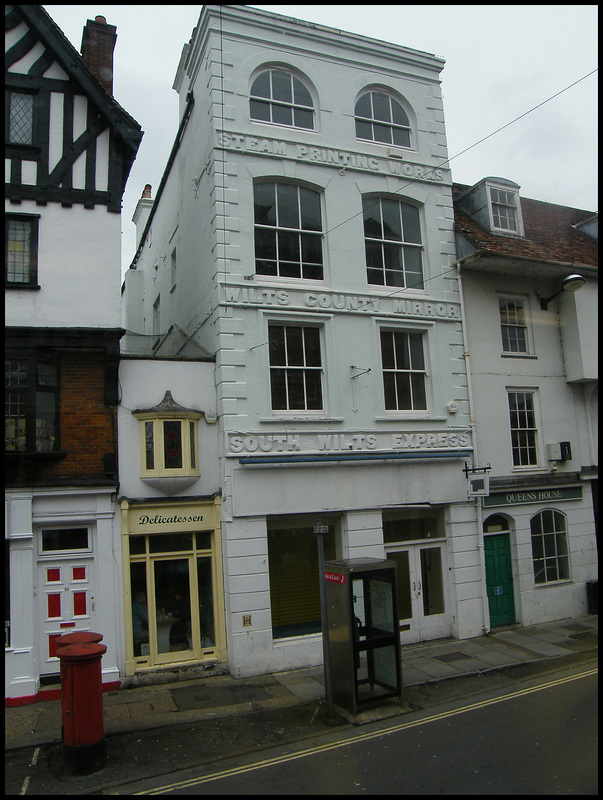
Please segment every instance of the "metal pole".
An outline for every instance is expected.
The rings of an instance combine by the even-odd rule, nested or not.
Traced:
[[[330,657],[328,643],[328,622],[326,596],[324,580],[324,534],[328,532],[328,526],[322,524],[320,519],[314,527],[314,531],[317,535],[318,556],[319,568],[319,579],[322,629],[323,658],[326,696],[328,712],[330,716],[334,716],[334,710],[332,692],[330,662]]]

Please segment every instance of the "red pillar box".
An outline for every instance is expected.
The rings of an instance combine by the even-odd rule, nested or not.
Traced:
[[[65,771],[73,775],[86,775],[103,767],[105,762],[105,750],[102,687],[101,658],[108,649],[105,645],[90,641],[68,644],[56,650],[56,655],[60,660],[60,670],[62,690],[62,710],[63,758]]]
[[[99,643],[103,640],[103,635],[89,631],[83,631],[60,635],[55,640],[56,648],[64,647],[71,644],[94,643]]]

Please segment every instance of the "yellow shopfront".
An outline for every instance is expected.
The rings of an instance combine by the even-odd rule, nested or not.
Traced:
[[[121,506],[125,598],[126,676],[145,669],[183,663],[226,662],[226,644],[223,599],[223,584],[220,533],[220,497],[183,503],[158,503],[123,500]]]

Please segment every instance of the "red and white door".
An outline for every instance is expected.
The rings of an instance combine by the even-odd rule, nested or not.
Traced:
[[[60,663],[55,654],[57,637],[71,632],[94,630],[95,621],[95,603],[92,582],[93,558],[69,558],[62,557],[58,560],[38,561],[38,605],[41,624],[40,675],[59,673]]]

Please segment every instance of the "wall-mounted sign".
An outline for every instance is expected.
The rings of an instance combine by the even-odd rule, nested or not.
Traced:
[[[546,488],[523,490],[518,490],[502,493],[493,493],[483,499],[483,506],[488,507],[531,503],[554,502],[582,499],[582,486],[576,486],[574,487]]]
[[[122,510],[126,515],[122,520],[122,533],[139,534],[165,533],[195,531],[195,532],[213,530],[219,526],[219,509],[212,500],[207,503],[174,504],[158,506],[152,505],[129,506],[128,501],[123,501]]]
[[[450,183],[450,171],[439,166],[412,163],[413,154],[408,154],[406,159],[402,150],[396,150],[397,157],[387,158],[339,149],[314,146],[304,143],[281,140],[232,132],[216,131],[216,147],[232,151],[304,162],[335,168],[343,174],[347,170],[367,172],[398,176],[405,179],[435,183]]]
[[[355,452],[396,453],[418,451],[436,452],[461,451],[471,447],[471,434],[467,431],[446,431],[394,432],[383,433],[379,432],[353,431],[342,433],[320,433],[312,432],[295,434],[285,433],[260,434],[256,433],[227,433],[227,454],[233,456],[256,454],[315,454]]]
[[[323,311],[378,315],[389,317],[403,317],[454,322],[460,320],[460,307],[458,303],[388,296],[362,295],[326,290],[318,292],[289,288],[281,289],[225,284],[221,288],[221,301],[225,306],[262,307],[281,308]]]

